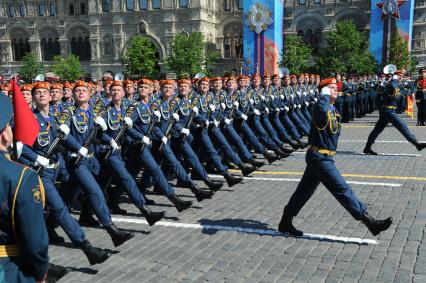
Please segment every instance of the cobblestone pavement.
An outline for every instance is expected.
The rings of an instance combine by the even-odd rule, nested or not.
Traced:
[[[370,214],[377,218],[393,217],[394,223],[389,230],[376,237],[372,236],[363,224],[354,220],[348,214],[322,185],[295,220],[296,227],[313,236],[305,238],[291,238],[274,232],[280,219],[283,207],[293,192],[305,168],[304,153],[297,153],[286,159],[264,167],[241,184],[217,192],[212,200],[196,203],[193,208],[179,214],[163,196],[150,195],[159,205],[152,208],[156,210],[165,209],[168,215],[163,222],[152,227],[144,224],[135,207],[129,204],[126,197],[121,206],[129,211],[128,215],[114,215],[117,226],[135,232],[135,237],[115,250],[105,230],[85,227],[88,239],[95,245],[110,250],[114,253],[104,264],[90,266],[82,252],[72,247],[68,239],[64,246],[50,246],[51,263],[68,268],[69,272],[57,282],[60,282],[225,282],[426,282],[426,243],[424,236],[426,217],[426,193],[425,189],[426,173],[426,152],[419,152],[410,144],[391,125],[380,135],[373,149],[385,155],[367,156],[361,155],[366,139],[378,117],[377,113],[349,124],[345,124],[339,145],[339,153],[335,158],[338,167],[352,185],[355,192],[368,206]],[[406,119],[418,140],[426,140],[426,128],[414,126],[415,120]],[[185,198],[195,200],[188,190],[179,188],[177,192]],[[63,235],[62,229],[57,229]]]

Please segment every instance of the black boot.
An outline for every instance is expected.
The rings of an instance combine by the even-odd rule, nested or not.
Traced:
[[[268,162],[270,164],[279,159],[280,158],[273,153],[267,150],[263,154],[265,158]]]
[[[77,247],[81,249],[85,254],[91,265],[102,263],[108,259],[110,255],[106,252],[105,252],[98,248],[92,246],[90,242],[86,239],[81,243],[76,243]]]
[[[284,215],[283,215],[278,227],[278,231],[282,233],[287,233],[291,235],[296,236],[298,237],[303,236],[303,232],[299,230],[298,230],[293,226],[292,221],[293,217],[288,217]]]
[[[192,204],[192,202],[190,201],[185,201],[179,198],[177,195],[174,194],[167,197],[171,201],[178,211],[179,212],[181,212],[189,208]]]
[[[209,190],[201,189],[196,187],[194,183],[191,188],[190,187],[192,193],[193,192],[196,197],[197,201],[200,202],[204,200],[205,199],[211,199],[211,198],[214,193],[213,191]]]
[[[255,160],[254,158],[250,160],[249,159],[249,163],[253,165],[254,167],[259,168],[263,166],[264,164],[264,162],[262,161]]]
[[[210,190],[214,191],[218,191],[223,185],[223,182],[219,181],[213,181],[209,179],[205,180],[204,183],[208,186]]]
[[[147,198],[145,194],[144,196],[146,204],[147,205],[155,205],[156,204],[154,200]]]
[[[65,239],[56,233],[54,225],[50,223],[46,223],[47,225],[46,224],[48,234],[49,242],[50,244],[54,244],[61,243],[65,242]]]
[[[148,206],[144,205],[140,208],[140,210],[142,214],[145,218],[150,226],[154,226],[153,225],[164,217],[166,213],[165,211],[157,212],[152,212],[149,208]]]
[[[256,168],[251,165],[246,163],[242,163],[240,166],[240,170],[242,171],[243,176],[246,176],[250,174],[255,171],[256,171]]]
[[[287,147],[283,144],[280,149],[285,153],[290,154],[294,152],[294,150]]]
[[[388,229],[392,223],[392,218],[390,217],[386,219],[382,220],[377,220],[372,217],[367,213],[366,213],[362,216],[361,220],[367,227],[370,232],[375,236],[379,234],[379,233]]]
[[[364,154],[371,155],[378,155],[377,152],[373,151],[370,147],[365,147],[363,151]]]
[[[422,149],[426,148],[426,143],[421,143],[417,142],[415,145],[415,146],[417,149],[419,151],[424,150]]]
[[[79,224],[86,227],[99,227],[100,225],[100,224],[93,216],[93,215],[83,210],[80,215],[79,220]]]
[[[119,207],[118,203],[114,202],[109,202],[108,205],[108,207],[111,213],[113,214],[126,215],[127,213],[127,211],[126,210]]]
[[[112,223],[108,226],[105,226],[106,229],[111,238],[113,243],[115,247],[117,247],[121,245],[125,242],[133,238],[134,234],[127,232],[121,231],[115,226],[116,225]]]
[[[302,148],[306,148],[309,144],[301,140],[298,140],[297,142],[300,147]]]
[[[243,179],[242,177],[238,177],[230,174],[229,172],[225,172],[223,175],[224,177],[227,181],[229,187],[231,187],[241,182]]]
[[[295,150],[297,150],[303,147],[301,145],[298,141],[292,141],[292,140],[288,142],[291,147]]]
[[[273,152],[277,153],[275,154],[281,158],[287,158],[290,154],[284,152],[279,148],[278,148]]]

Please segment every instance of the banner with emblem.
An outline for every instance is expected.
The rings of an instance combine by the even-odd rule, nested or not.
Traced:
[[[411,45],[413,21],[414,9],[415,0],[371,0],[370,33],[370,51],[379,64],[386,61],[388,54],[391,36],[397,32],[402,38],[408,42],[409,51],[411,49]]]
[[[279,72],[278,65],[281,60],[281,55],[283,51],[283,15],[284,9],[283,0],[246,0],[243,8],[244,20],[243,42],[244,50],[244,61],[240,71],[245,74],[252,74],[256,73],[265,74],[274,74]]]

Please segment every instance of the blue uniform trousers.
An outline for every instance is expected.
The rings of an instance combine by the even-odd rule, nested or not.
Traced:
[[[178,138],[172,138],[172,144],[173,148],[175,148],[179,149],[181,153],[184,157],[186,162],[188,162],[200,179],[203,180],[207,180],[208,178],[207,172],[206,172],[197,155],[194,151],[189,142],[193,140],[193,138],[191,134],[185,139],[187,140],[183,141],[180,137]]]
[[[208,135],[207,131],[204,131],[200,128],[195,130],[194,136],[193,145],[201,149],[201,151],[205,153],[208,160],[212,162],[212,164],[221,174],[225,173],[228,169],[222,162],[220,157],[213,144],[209,136]]]
[[[283,125],[291,136],[293,140],[298,140],[302,137],[297,129],[297,128],[291,120],[287,112],[281,110],[279,118]]]
[[[276,143],[274,141],[269,135],[262,124],[261,119],[259,116],[254,116],[251,121],[251,124],[256,134],[257,139],[267,148],[271,150],[276,150],[278,147]],[[244,125],[248,128],[250,128],[246,122],[242,124],[242,130]],[[243,133],[244,135],[244,131],[243,129]]]
[[[213,142],[214,140],[216,145],[219,149],[219,153],[220,152],[230,161],[238,166],[239,166],[243,163],[239,156],[237,155],[228,142],[222,132],[220,128],[214,127],[210,130],[211,137],[212,135],[213,139]]]
[[[36,282],[34,277],[22,271],[22,267],[25,266],[25,261],[17,257],[4,257],[0,259],[0,266],[1,270],[0,277],[0,282],[9,283],[32,283]]]
[[[280,117],[280,115],[279,113],[269,114],[269,118],[272,124],[277,131],[279,135],[281,141],[288,142],[292,141],[290,136],[287,132],[279,117]]]
[[[278,136],[278,134],[274,127],[273,127],[269,118],[269,115],[265,114],[263,115],[262,115],[260,119],[263,127],[276,146],[281,146],[283,143]]]
[[[258,153],[263,154],[265,151],[265,146],[261,143],[260,142],[247,123],[243,123],[240,128],[243,136],[248,141],[249,145],[253,147],[256,153]]]
[[[121,152],[120,150],[113,152],[107,162],[108,168],[113,178],[117,183],[123,187],[119,188],[115,188],[121,191],[121,188],[123,188],[137,208],[141,208],[146,202],[144,196],[140,191],[134,178],[129,172],[126,168],[126,165],[124,161],[121,156]]]
[[[321,154],[317,152],[313,152],[309,150],[306,155],[306,160],[307,166],[300,182],[285,208],[284,209],[284,214],[293,217],[297,215],[302,208],[314,193],[316,189],[321,182],[339,202],[355,219],[360,220],[366,211],[366,207],[357,197],[335,166],[334,161],[332,157]]]
[[[99,173],[100,167],[99,163],[95,157],[83,159],[79,167],[74,169],[71,179],[79,181],[77,182],[82,186],[78,186],[74,188],[69,188],[63,193],[67,196],[66,199],[72,201],[66,203],[71,203],[80,194],[82,187],[85,193],[88,198],[93,209],[97,217],[101,224],[105,226],[109,226],[112,222],[111,215],[106,203],[103,192],[96,179],[94,175]]]
[[[366,147],[371,148],[379,134],[384,130],[388,123],[391,123],[410,143],[414,144],[418,143],[416,137],[412,134],[407,126],[396,113],[394,109],[381,108],[379,118],[373,130],[370,134],[367,141]]]
[[[310,130],[302,121],[297,114],[297,113],[295,109],[289,111],[288,113],[291,120],[300,132],[306,135],[308,135],[310,131]]]
[[[312,119],[307,106],[303,106],[302,108],[301,106],[300,112],[302,113],[303,117],[308,125],[309,126]]]
[[[225,133],[226,136],[237,149],[240,157],[241,157],[244,162],[247,162],[253,159],[253,156],[242,139],[240,135],[239,136],[235,129],[232,125],[228,125],[225,127],[221,128],[223,133]]]
[[[85,240],[85,236],[84,232],[80,226],[74,218],[70,214],[67,207],[58,192],[55,186],[55,181],[59,170],[51,169],[45,169],[41,175],[41,179],[45,190],[45,194],[46,202],[49,207],[53,217],[59,224],[63,229],[73,243],[81,243]]]

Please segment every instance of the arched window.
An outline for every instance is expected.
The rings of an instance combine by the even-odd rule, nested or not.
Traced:
[[[72,29],[68,36],[69,37],[70,47],[71,53],[77,56],[78,56],[81,61],[90,61],[91,59],[91,48],[90,41],[89,39],[90,35],[88,30],[82,27],[77,27]]]
[[[103,37],[104,51],[104,55],[107,56],[112,56],[113,54],[113,40],[112,36],[108,33]]]
[[[242,28],[241,24],[231,23],[227,25],[226,25],[224,29],[224,38],[223,42],[224,46],[223,45],[224,51],[224,57],[227,58],[241,58],[243,55],[243,45]]]
[[[60,55],[59,33],[55,30],[52,28],[47,28],[40,31],[40,45],[42,56],[42,60],[45,61],[53,61],[54,56],[59,55]]]
[[[29,35],[25,30],[21,29],[17,28],[19,29],[14,29],[13,33],[9,36],[11,36],[11,43],[12,47],[13,59],[15,61],[21,61],[22,59],[26,54],[31,52],[31,48],[29,42]]]

